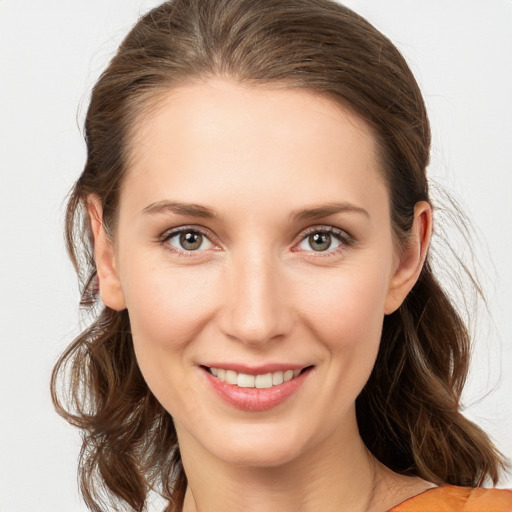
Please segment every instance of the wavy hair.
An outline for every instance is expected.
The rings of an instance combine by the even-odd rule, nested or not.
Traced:
[[[175,0],[166,2],[144,15],[130,32],[93,89],[85,124],[88,161],[71,193],[67,207],[66,232],[69,253],[81,280],[81,305],[94,313],[93,323],[78,336],[59,359],[52,374],[52,395],[57,410],[65,419],[82,430],[83,441],[79,466],[81,490],[89,509],[99,512],[108,507],[144,511],[150,489],[155,489],[169,501],[168,511],[180,512],[187,484],[172,419],[150,392],[137,365],[132,342],[128,311],[117,312],[99,304],[97,278],[86,206],[87,197],[93,193],[101,199],[105,229],[113,236],[121,185],[129,164],[130,135],[136,122],[169,89],[192,80],[226,76],[251,85],[274,85],[301,89],[329,97],[355,112],[372,129],[379,149],[382,171],[390,193],[392,224],[397,241],[405,243],[412,225],[415,204],[421,200],[430,201],[426,172],[430,149],[430,129],[422,94],[408,66],[397,48],[367,21],[349,9],[331,0]],[[433,273],[428,259],[415,286],[399,309],[385,318],[380,349],[373,372],[355,404],[361,437],[374,456],[397,473],[418,476],[438,484],[479,485],[488,478],[496,482],[504,461],[485,433],[460,413],[460,396],[468,371],[470,339],[464,322]]]

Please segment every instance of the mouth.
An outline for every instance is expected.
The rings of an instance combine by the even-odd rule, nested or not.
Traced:
[[[241,388],[269,389],[290,381],[297,378],[303,373],[311,369],[313,366],[307,366],[303,368],[282,370],[256,374],[241,373],[231,369],[203,366],[201,367],[217,379],[227,384]]]
[[[286,402],[304,386],[314,366],[285,365],[271,364],[257,368],[231,364],[214,364],[200,366],[207,382],[216,395],[229,405],[243,411],[252,412],[260,412],[269,410]]]

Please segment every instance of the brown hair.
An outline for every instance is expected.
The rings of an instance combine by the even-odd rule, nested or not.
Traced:
[[[430,148],[430,129],[422,96],[410,69],[396,47],[362,17],[331,0],[176,0],[166,2],[145,15],[133,28],[94,87],[85,126],[88,155],[84,171],[72,191],[67,210],[66,230],[69,253],[82,281],[82,306],[93,309],[97,304],[98,288],[85,202],[90,193],[101,198],[106,229],[113,233],[121,183],[129,162],[129,137],[135,121],[161,94],[180,83],[211,76],[230,77],[244,83],[285,85],[329,96],[358,114],[373,130],[380,150],[383,172],[390,190],[393,228],[398,240],[404,243],[411,228],[415,203],[429,199],[426,171]],[[356,402],[358,424],[364,441],[373,455],[396,472],[419,476],[432,482],[471,486],[481,484],[487,477],[496,483],[503,460],[486,435],[459,412],[461,391],[468,371],[469,337],[465,324],[435,278],[428,260],[416,285],[397,312],[385,317],[380,350],[372,375]],[[79,471],[82,493],[91,510],[104,510],[106,501],[128,504],[133,510],[143,511],[149,490],[156,489],[169,499],[169,511],[180,511],[186,484],[172,418],[153,397],[140,373],[133,350],[128,313],[103,307],[92,323],[60,357],[52,375],[52,395],[59,414],[84,432]],[[67,387],[58,386],[59,375],[67,379]]]

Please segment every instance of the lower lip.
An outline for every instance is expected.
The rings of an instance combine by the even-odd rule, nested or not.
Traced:
[[[214,376],[207,370],[202,369],[210,385],[220,398],[230,405],[241,410],[254,412],[265,411],[278,406],[284,402],[300,388],[305,381],[310,372],[310,367],[296,377],[288,381],[270,388],[245,388],[230,384],[223,381]]]

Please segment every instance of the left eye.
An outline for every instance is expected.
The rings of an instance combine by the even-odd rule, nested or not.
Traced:
[[[343,244],[345,237],[341,231],[338,234],[338,230],[334,231],[333,229],[330,230],[318,230],[310,232],[297,246],[300,250],[319,252],[325,252],[335,250]]]
[[[213,246],[212,242],[202,233],[196,230],[189,229],[176,232],[170,233],[166,240],[168,244],[179,251],[184,251],[189,252],[209,249]]]

